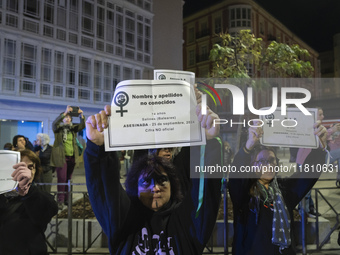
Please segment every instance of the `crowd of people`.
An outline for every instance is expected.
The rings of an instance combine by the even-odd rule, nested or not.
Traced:
[[[193,167],[202,164],[207,166],[225,164],[239,169],[244,166],[255,166],[259,171],[240,175],[231,172],[224,181],[228,181],[228,187],[233,209],[234,235],[232,249],[234,255],[263,254],[296,254],[296,242],[294,234],[293,211],[302,199],[310,200],[304,211],[315,215],[310,192],[321,174],[305,177],[303,170],[288,178],[283,178],[270,169],[279,165],[276,148],[262,146],[259,142],[264,133],[260,126],[249,126],[247,140],[236,154],[228,141],[221,141],[219,125],[212,125],[220,117],[207,106],[206,116],[202,114],[200,101],[198,97],[196,114],[201,125],[205,130],[207,139],[205,146],[196,146],[177,148],[162,148],[146,150],[105,151],[103,130],[108,127],[108,119],[111,114],[111,107],[107,106],[98,114],[89,116],[86,121],[81,108],[75,113],[70,105],[53,121],[54,145],[50,145],[50,137],[45,133],[38,133],[33,144],[24,135],[16,135],[11,142],[5,144],[4,149],[19,151],[21,155],[21,162],[13,166],[14,170],[12,176],[19,184],[15,191],[0,195],[0,251],[7,251],[3,254],[47,254],[44,233],[48,223],[57,212],[69,204],[67,185],[57,185],[57,198],[50,195],[54,172],[56,175],[58,184],[67,183],[72,177],[75,165],[81,154],[81,149],[78,145],[77,134],[86,128],[87,141],[84,160],[87,187],[91,204],[96,217],[108,238],[109,247],[111,254],[202,254],[205,247],[213,231],[220,206],[222,182],[217,178],[189,178]],[[323,164],[328,161],[340,165],[340,123],[332,125],[327,129],[322,125],[323,113],[319,107],[318,119],[314,126],[314,133],[321,143],[318,149],[297,149],[296,162],[298,166]],[[18,236],[15,230],[19,227],[31,233],[30,238],[25,238],[24,230]],[[73,124],[71,119],[76,116],[80,118],[79,124]],[[13,245],[14,238],[22,245]],[[338,175],[336,185],[340,186],[340,178]],[[121,182],[122,176],[126,178],[125,184]],[[122,160],[125,168],[121,171]]]

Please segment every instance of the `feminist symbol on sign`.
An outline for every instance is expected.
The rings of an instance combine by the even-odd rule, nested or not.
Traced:
[[[116,113],[120,113],[120,116],[123,117],[123,113],[126,112],[128,112],[128,110],[123,110],[123,107],[126,106],[129,100],[129,97],[127,93],[123,92],[118,92],[120,93],[117,93],[114,99],[114,103],[121,108],[119,109],[121,110],[116,110]]]

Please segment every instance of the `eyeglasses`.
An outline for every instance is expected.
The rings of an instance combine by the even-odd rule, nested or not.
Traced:
[[[154,175],[149,177],[143,178],[142,178],[138,181],[138,185],[143,188],[148,188],[149,186],[153,184],[154,185],[164,186],[168,184],[169,182],[169,180],[168,176],[164,175]]]
[[[270,158],[268,159],[258,159],[260,160],[253,162],[257,165],[267,165],[269,164],[275,166],[277,165],[277,159],[275,158]]]

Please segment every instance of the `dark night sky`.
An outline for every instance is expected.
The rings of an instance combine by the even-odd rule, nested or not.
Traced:
[[[257,3],[279,20],[288,28],[313,48],[319,52],[332,49],[333,45],[333,35],[340,32],[340,0],[255,0]],[[198,10],[202,9],[214,3],[220,2],[224,0],[185,0],[184,9],[184,16],[193,13]]]

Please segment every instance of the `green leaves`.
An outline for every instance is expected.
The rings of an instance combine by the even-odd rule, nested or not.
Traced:
[[[250,75],[256,79],[258,71],[263,71],[267,74],[266,77],[279,77],[283,78],[292,77],[310,77],[313,73],[314,70],[309,61],[309,52],[298,45],[289,45],[272,41],[267,47],[261,38],[257,38],[252,34],[250,30],[241,30],[237,36],[232,36],[229,34],[224,33],[220,34],[221,42],[220,44],[215,44],[210,52],[210,59],[215,62],[211,75],[212,77],[229,78],[250,78]],[[251,75],[249,72],[249,66],[251,66],[253,71]]]

